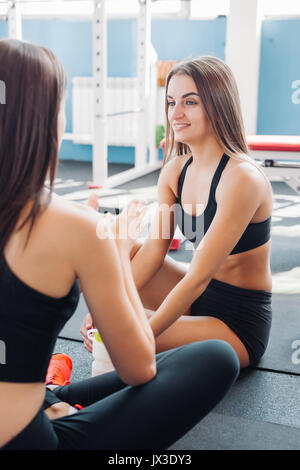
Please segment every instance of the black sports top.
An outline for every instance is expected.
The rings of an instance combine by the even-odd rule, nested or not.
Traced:
[[[74,283],[66,297],[56,298],[45,295],[30,287],[18,278],[11,270],[7,264],[2,252],[0,258],[0,381],[24,383],[35,382],[45,382],[46,374],[57,336],[67,321],[73,314],[78,304],[80,292],[78,280]]]
[[[223,171],[230,157],[225,154],[223,154],[212,180],[207,206],[202,214],[198,215],[192,216],[185,212],[182,206],[181,199],[182,190],[186,172],[188,167],[193,161],[192,155],[184,166],[178,180],[178,191],[176,217],[176,222],[185,237],[193,243],[196,248],[207,231],[215,215],[217,208],[217,203],[215,197],[216,189]],[[262,245],[270,239],[271,229],[271,216],[267,219],[259,223],[249,223],[240,239],[230,254],[235,254],[250,250]]]

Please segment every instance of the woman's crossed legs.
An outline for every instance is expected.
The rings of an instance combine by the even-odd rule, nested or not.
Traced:
[[[195,316],[183,315],[166,330],[156,338],[156,351],[160,352],[186,344],[197,341],[202,341],[210,339],[219,339],[228,342],[233,348],[238,356],[241,368],[249,366],[249,355],[243,343],[233,331],[222,321],[211,316]],[[149,317],[154,313],[158,308],[169,293],[184,276],[186,271],[184,266],[175,262],[171,257],[166,256],[163,265],[153,278],[138,292]],[[139,247],[138,244],[134,253],[136,253]]]
[[[235,381],[239,373],[239,361],[233,349],[226,342],[214,340],[191,344],[164,352],[157,355],[157,376],[146,384],[134,387],[125,385],[114,372],[98,376],[76,383],[55,389],[55,394],[63,401],[71,404],[80,403],[84,409],[73,415],[51,421],[61,449],[116,449],[120,450],[133,449],[165,449],[180,438],[193,427],[219,403]]]

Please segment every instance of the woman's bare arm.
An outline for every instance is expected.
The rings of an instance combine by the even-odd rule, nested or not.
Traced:
[[[130,268],[129,253],[124,249],[119,249],[115,240],[108,237],[99,238],[99,233],[102,229],[101,218],[95,213],[88,212],[85,217],[81,218],[76,239],[78,244],[76,257],[74,261],[74,269],[80,282],[82,291],[93,320],[94,324],[99,331],[110,355],[115,368],[123,381],[131,385],[136,385],[147,382],[153,378],[156,372],[155,355],[155,341],[145,313],[137,293]],[[122,269],[120,261],[120,253],[124,264]],[[95,231],[98,230],[98,237]]]
[[[174,235],[175,229],[175,220],[174,213],[176,198],[170,186],[170,181],[174,176],[176,168],[173,161],[165,166],[162,170],[158,182],[158,206],[149,230],[148,237],[142,246],[136,253],[131,262],[134,281],[139,291],[148,283],[161,267],[163,263]]]

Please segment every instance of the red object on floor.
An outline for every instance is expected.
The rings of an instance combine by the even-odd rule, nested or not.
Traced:
[[[70,384],[70,380],[72,369],[72,363],[71,359],[68,355],[61,353],[56,353],[58,354],[53,354],[49,364],[45,381],[46,385],[57,385],[62,386]]]
[[[100,189],[103,187],[100,185],[88,185],[88,189]]]
[[[169,250],[174,251],[178,250],[180,248],[181,244],[181,240],[179,239],[174,238],[171,243],[169,249]]]
[[[79,410],[83,409],[84,407],[78,404],[76,404],[73,406]]]

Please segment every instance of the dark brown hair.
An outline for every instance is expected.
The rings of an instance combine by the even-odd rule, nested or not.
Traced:
[[[5,84],[5,104],[0,104],[0,254],[14,229],[20,229],[30,220],[27,242],[37,216],[41,209],[41,197],[46,178],[49,177],[50,193],[46,206],[49,204],[53,188],[59,151],[58,132],[58,116],[66,87],[66,74],[62,65],[51,51],[44,47],[13,39],[0,40],[0,80]],[[21,211],[29,201],[33,201],[30,212],[20,225],[16,227]]]

